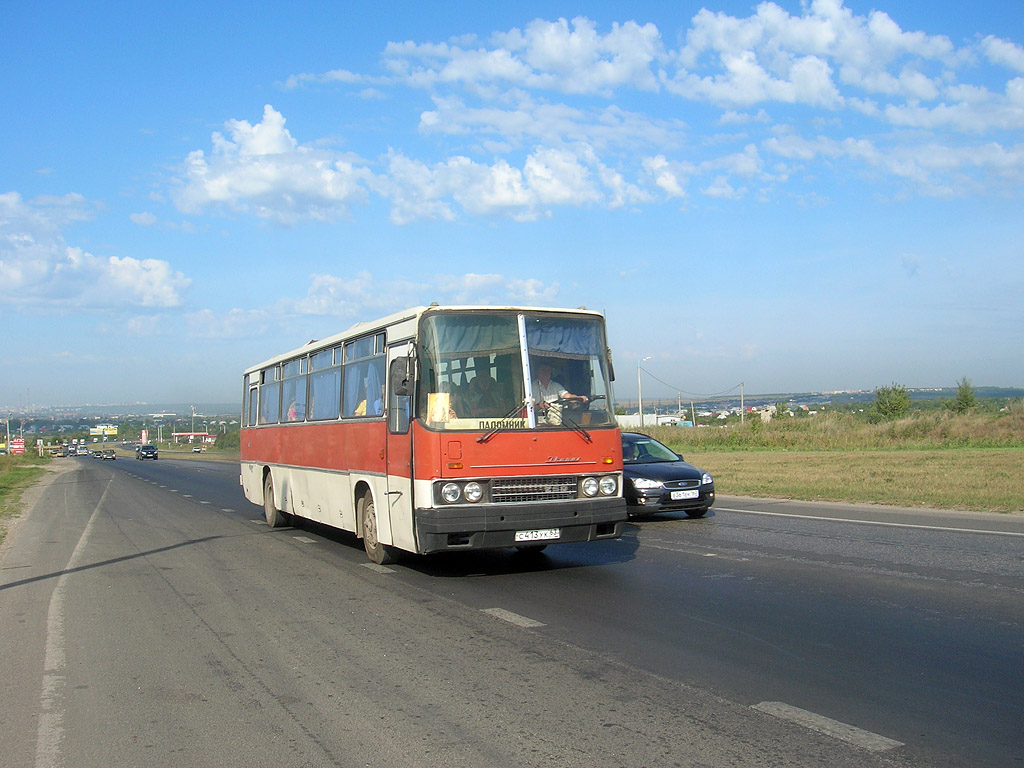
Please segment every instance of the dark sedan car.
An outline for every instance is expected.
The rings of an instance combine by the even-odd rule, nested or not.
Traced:
[[[136,458],[140,460],[150,459],[157,460],[158,458],[158,452],[156,446],[147,444],[139,447],[136,454]]]
[[[624,492],[629,516],[635,516],[659,512],[683,511],[690,519],[704,516],[714,502],[715,492],[712,476],[688,463],[680,456],[658,441],[644,434],[624,432],[622,436],[624,468]]]

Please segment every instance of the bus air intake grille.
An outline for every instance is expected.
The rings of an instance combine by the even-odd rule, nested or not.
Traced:
[[[577,498],[577,481],[575,477],[569,476],[518,478],[499,478],[492,481],[492,502],[497,503],[516,503],[555,500],[569,500]]]

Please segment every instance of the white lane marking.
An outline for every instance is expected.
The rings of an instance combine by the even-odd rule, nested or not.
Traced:
[[[315,543],[315,540],[304,536],[294,536],[293,538],[298,541],[304,543],[308,543],[310,544]]]
[[[69,575],[76,569],[83,558],[89,537],[112,482],[111,478],[87,523],[62,573],[57,580],[49,603],[47,615],[43,674],[35,758],[35,768],[49,768],[63,763],[61,753],[64,737],[64,693],[66,682],[66,652],[64,627],[65,597]]]
[[[731,512],[744,514],[802,519],[875,526],[920,529],[952,532],[984,534],[1002,536],[1024,537],[1024,532],[1001,531],[915,524],[859,520],[843,518],[786,513],[715,507],[721,511]]]
[[[482,611],[494,617],[524,628],[544,627],[544,623],[531,619],[501,608],[489,608]]]
[[[233,512],[236,511],[231,508],[221,508],[221,510],[219,511],[226,512]]]
[[[762,702],[752,707],[755,709],[802,726],[872,752],[881,752],[903,746],[903,743],[885,737],[781,702]]]
[[[212,503],[210,502],[205,500],[201,500],[197,503],[199,503],[203,505],[208,505]]]
[[[370,562],[371,563],[362,563],[362,566],[368,569],[382,574],[387,573],[395,573],[394,569],[392,569],[382,565]]]

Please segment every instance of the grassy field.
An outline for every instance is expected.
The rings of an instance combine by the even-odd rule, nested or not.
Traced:
[[[816,452],[807,451],[705,452],[691,451],[683,454],[687,459],[714,475],[718,493],[760,497],[860,502],[993,512],[1024,511],[1024,449],[950,450],[850,451]]]
[[[727,429],[659,427],[645,430],[715,476],[718,493],[794,499],[863,502],[996,512],[1024,511],[1024,407],[1001,412],[957,414],[946,412],[918,413],[895,422],[871,423],[844,413],[822,414],[816,417],[786,418],[763,423],[757,417]]]
[[[44,466],[49,459],[26,454],[21,456],[0,456],[0,544],[5,539],[9,520],[20,515],[19,501],[24,490],[36,482],[46,471]]]

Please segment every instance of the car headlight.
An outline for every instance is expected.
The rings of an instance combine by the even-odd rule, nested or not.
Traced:
[[[599,491],[599,484],[596,478],[590,477],[585,477],[580,485],[585,496],[592,497],[597,495]]]
[[[618,489],[618,484],[616,478],[613,476],[603,476],[599,481],[599,488],[602,495],[609,496],[616,494]]]
[[[663,484],[659,481],[646,478],[631,478],[631,481],[636,489],[643,490],[651,490],[661,488]]]
[[[713,479],[711,475],[707,472],[703,473],[701,481],[702,485],[709,485],[713,483]]]
[[[475,482],[471,482],[466,484],[463,490],[467,501],[472,502],[478,502],[483,496],[483,489],[479,483]]]
[[[446,483],[441,490],[441,495],[445,502],[450,503],[455,503],[460,498],[461,492],[459,486],[455,483]]]

